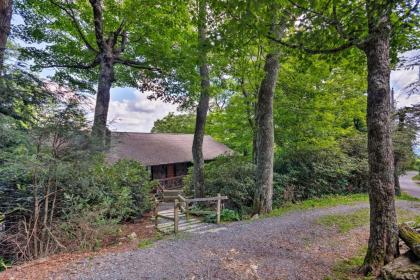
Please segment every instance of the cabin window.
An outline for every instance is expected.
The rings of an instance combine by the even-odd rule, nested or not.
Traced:
[[[167,170],[167,166],[165,165],[159,165],[155,166],[152,166],[152,179],[162,179],[166,178]]]
[[[188,171],[188,167],[187,163],[178,163],[176,164],[175,165],[175,170],[176,176],[180,176],[187,175]]]

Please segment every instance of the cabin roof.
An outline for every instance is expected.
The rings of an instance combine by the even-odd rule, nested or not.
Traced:
[[[136,160],[147,166],[175,163],[188,162],[192,162],[192,154],[193,134],[152,133],[113,132],[111,134],[111,145],[110,150],[107,156],[109,162],[115,162],[121,159],[131,159]],[[204,138],[203,149],[204,160],[210,160],[222,155],[230,155],[234,152],[223,144],[216,141],[211,137],[206,135]]]

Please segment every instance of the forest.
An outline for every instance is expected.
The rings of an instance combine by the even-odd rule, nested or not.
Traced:
[[[401,222],[410,217],[420,226],[418,207],[420,197],[404,191],[399,177],[414,169],[420,182],[420,164],[418,134],[420,123],[420,56],[419,1],[353,0],[166,0],[0,0],[0,273],[26,263],[64,253],[94,252],[120,241],[124,227],[148,221],[154,211],[159,182],[151,179],[149,168],[138,161],[123,159],[110,163],[108,159],[112,132],[109,111],[115,88],[132,88],[152,102],[162,102],[177,105],[177,111],[155,120],[151,133],[193,134],[192,162],[183,181],[183,193],[192,198],[216,197],[219,193],[228,197],[221,218],[228,228],[231,221],[261,222],[268,217],[278,216],[284,210],[325,198],[333,206],[342,206],[355,197],[371,210],[366,216],[365,238],[358,247],[365,247],[355,273],[347,278],[332,277],[304,278],[272,274],[273,278],[240,272],[235,276],[241,279],[366,279],[357,277],[384,277],[383,267],[399,259],[400,252]],[[206,134],[233,150],[234,154],[207,161],[203,153]],[[391,82],[391,73],[416,71],[415,78],[397,86]],[[236,279],[223,276],[196,273],[198,279]],[[170,279],[175,276],[157,274],[146,279]],[[149,274],[128,274],[117,279],[131,279]],[[390,279],[416,279],[420,274],[418,261],[414,278],[385,278]],[[178,279],[197,279],[183,274]],[[407,104],[404,98],[416,101]]]

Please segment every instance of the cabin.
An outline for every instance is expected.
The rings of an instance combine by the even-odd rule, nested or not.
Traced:
[[[110,150],[108,154],[108,162],[115,162],[121,159],[130,159],[138,161],[144,165],[150,172],[151,179],[159,181],[162,187],[169,189],[174,189],[182,187],[182,179],[187,173],[188,169],[192,164],[193,159],[192,154],[193,134],[154,133],[113,132],[111,132],[111,139]],[[205,161],[210,161],[221,155],[232,155],[233,151],[223,144],[216,141],[211,136],[205,136],[203,144],[203,155]]]

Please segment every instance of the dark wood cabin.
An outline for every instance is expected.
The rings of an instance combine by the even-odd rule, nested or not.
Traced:
[[[150,172],[151,178],[160,182],[161,186],[169,189],[182,187],[182,179],[187,173],[188,169],[192,164],[192,152],[193,134],[152,133],[111,132],[111,147],[107,158],[111,163],[123,158],[136,160],[146,166]],[[234,152],[223,144],[216,141],[209,136],[204,136],[203,153],[205,161],[209,161],[221,155],[230,155]]]

